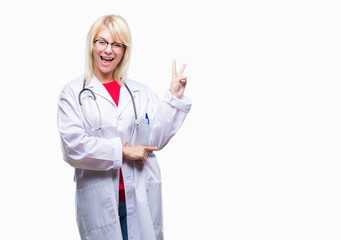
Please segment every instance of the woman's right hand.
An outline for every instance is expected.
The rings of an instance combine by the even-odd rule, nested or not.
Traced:
[[[126,146],[122,148],[122,152],[123,156],[124,159],[135,160],[139,161],[143,163],[146,162],[146,161],[148,157],[148,152],[151,152],[158,149],[155,147],[140,146],[128,147],[127,148]]]

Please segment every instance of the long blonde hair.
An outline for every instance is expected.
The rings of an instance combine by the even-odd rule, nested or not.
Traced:
[[[113,79],[117,81],[122,85],[127,75],[131,54],[131,35],[129,27],[125,19],[118,15],[105,15],[96,20],[91,27],[88,33],[86,42],[85,63],[85,77],[86,83],[89,83],[94,73],[95,68],[94,64],[93,51],[94,44],[93,43],[94,39],[100,30],[104,28],[108,28],[116,41],[124,43],[126,46],[124,54],[120,62],[116,67],[113,72]]]

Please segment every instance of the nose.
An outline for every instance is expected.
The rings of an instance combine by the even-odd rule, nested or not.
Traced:
[[[105,53],[109,53],[109,55],[112,51],[113,53],[112,46],[111,44],[107,44],[106,48],[104,49]]]

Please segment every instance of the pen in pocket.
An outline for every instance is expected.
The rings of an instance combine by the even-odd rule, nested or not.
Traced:
[[[150,121],[149,123],[149,118],[147,112],[145,115],[146,120],[147,118],[148,124],[149,126]]]

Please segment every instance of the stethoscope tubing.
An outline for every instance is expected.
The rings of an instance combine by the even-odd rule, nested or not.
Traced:
[[[88,124],[88,125],[92,127],[91,131],[97,131],[102,129],[103,127],[102,125],[101,112],[99,107],[97,101],[95,94],[91,89],[85,87],[85,80],[84,80],[82,89],[79,93],[78,98],[79,104],[80,104],[83,115]],[[84,91],[89,91],[94,99],[95,102],[99,113],[100,128],[93,128],[89,121],[85,112],[84,113],[83,105],[81,100],[81,96]],[[136,128],[138,128],[139,124],[137,116],[136,104],[135,103],[134,97],[131,91],[127,85],[127,84],[124,83],[124,84],[130,95],[132,100],[134,112],[135,121],[134,122]]]
[[[132,93],[128,87],[127,84],[124,83],[124,84],[128,91],[131,97],[133,105],[134,112],[135,122],[135,126],[137,127],[139,126],[139,122],[138,121],[136,107],[134,97],[132,94]]]

